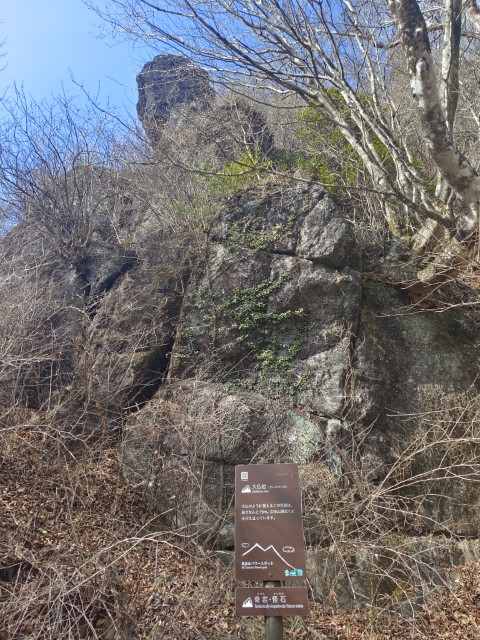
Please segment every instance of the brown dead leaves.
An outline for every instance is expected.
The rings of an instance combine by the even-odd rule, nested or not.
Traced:
[[[237,619],[234,615],[234,581],[231,566],[192,541],[163,529],[160,514],[125,482],[114,450],[110,449],[67,462],[46,455],[42,433],[23,428],[0,441],[0,640],[101,639],[198,640],[203,638],[253,640],[263,636],[262,618]],[[444,594],[408,620],[375,612],[346,615],[329,611],[312,600],[312,615],[304,620],[292,618],[284,620],[285,638],[343,640],[455,639],[472,640],[480,638],[480,565],[472,565],[460,573],[456,590]]]

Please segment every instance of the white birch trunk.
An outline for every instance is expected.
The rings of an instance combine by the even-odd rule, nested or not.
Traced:
[[[469,205],[470,214],[464,214],[461,223],[465,230],[473,231],[477,223],[480,198],[480,178],[470,163],[456,148],[441,103],[425,21],[416,0],[391,0],[391,5],[396,21],[410,72],[413,95],[418,105],[433,160],[436,164],[441,175],[458,196]]]
[[[441,94],[442,104],[450,133],[453,137],[454,122],[458,104],[459,88],[460,51],[462,8],[462,0],[446,0],[444,32],[444,41],[442,55],[441,84]],[[446,202],[452,190],[448,188],[445,178],[439,173],[436,190],[437,197]]]

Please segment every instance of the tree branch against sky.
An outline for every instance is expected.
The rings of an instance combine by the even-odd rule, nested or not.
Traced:
[[[477,38],[480,11],[476,0],[447,0],[444,8],[425,2],[420,4],[413,0],[336,0],[208,0],[112,0],[96,10],[123,34],[152,42],[158,52],[173,50],[187,56],[207,68],[222,81],[259,83],[271,91],[295,94],[339,128],[366,168],[374,186],[385,194],[385,213],[392,233],[401,234],[408,219],[418,226],[430,218],[452,229],[456,222],[467,235],[477,227],[480,193],[480,180],[474,163],[454,142],[463,79],[462,63],[474,55],[467,45]],[[438,182],[436,190],[418,161],[419,132],[423,137],[423,146],[429,149],[431,166],[438,169]],[[394,93],[395,80],[403,74],[401,55],[410,75],[413,98]],[[406,124],[404,114],[409,102],[418,106],[418,114],[413,126]]]

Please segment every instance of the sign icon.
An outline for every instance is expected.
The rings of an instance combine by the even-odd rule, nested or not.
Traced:
[[[241,545],[242,547],[247,549],[250,545],[251,544],[247,542],[243,542]]]
[[[236,588],[235,607],[237,616],[305,616],[309,614],[308,595],[306,587],[251,587],[243,588]]]
[[[243,481],[247,481],[248,479],[248,471],[242,471],[241,474],[241,480]]]
[[[282,550],[285,553],[293,553],[295,552],[295,548],[292,546],[284,546]]]
[[[251,489],[250,485],[246,485],[241,489],[241,493],[251,493]]]
[[[274,556],[275,560],[277,558],[291,569],[296,571],[295,567],[293,566],[282,557],[274,546],[270,545],[265,548],[257,543],[250,549],[241,555],[244,557],[258,549],[255,562],[262,565],[268,562],[268,558],[271,558],[271,554],[275,554]],[[291,575],[297,575],[296,574],[289,574]],[[242,545],[243,548],[243,542]]]

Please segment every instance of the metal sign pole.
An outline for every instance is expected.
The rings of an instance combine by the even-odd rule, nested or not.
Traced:
[[[283,640],[283,618],[278,616],[264,616],[264,640]],[[281,587],[281,581],[264,581],[262,586],[269,587]]]

